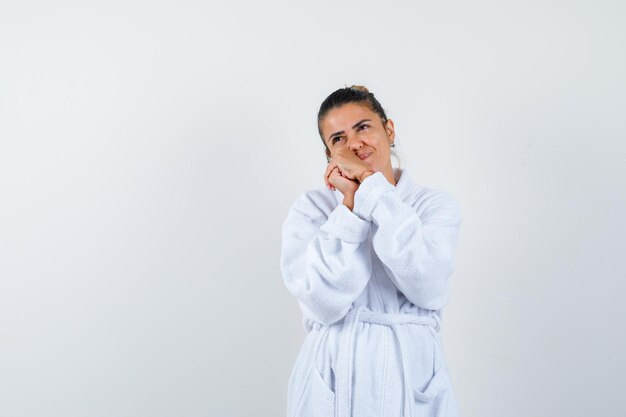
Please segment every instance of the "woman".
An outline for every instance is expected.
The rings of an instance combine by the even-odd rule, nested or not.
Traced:
[[[291,207],[282,228],[281,270],[286,287],[294,295],[303,314],[303,324],[308,333],[299,353],[288,383],[288,417],[319,416],[358,417],[457,417],[458,411],[442,348],[440,312],[449,299],[447,281],[453,271],[453,258],[461,221],[459,205],[448,193],[415,184],[404,169],[392,167],[390,158],[395,136],[393,121],[387,118],[381,104],[364,86],[353,86],[337,90],[324,100],[318,114],[318,130],[324,145],[328,163],[324,176],[326,186],[303,192]]]

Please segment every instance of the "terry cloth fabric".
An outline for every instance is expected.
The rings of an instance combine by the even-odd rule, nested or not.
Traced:
[[[454,270],[454,254],[461,223],[460,209],[457,201],[448,193],[416,184],[404,169],[394,168],[395,187],[380,171],[368,176],[355,193],[353,211],[344,205],[342,192],[321,187],[303,192],[292,205],[282,226],[281,270],[286,287],[295,298],[303,316],[303,325],[307,333],[288,381],[288,417],[325,416],[352,417],[459,417],[458,409],[444,355],[441,337],[441,313],[449,298],[448,281]]]

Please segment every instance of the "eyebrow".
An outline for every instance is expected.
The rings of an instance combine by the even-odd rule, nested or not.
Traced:
[[[362,123],[366,121],[371,121],[371,119],[363,119],[356,123],[352,126],[352,129],[354,129],[360,125]],[[329,136],[328,141],[330,141],[334,136],[339,135],[344,133],[346,132],[342,130],[334,133]]]

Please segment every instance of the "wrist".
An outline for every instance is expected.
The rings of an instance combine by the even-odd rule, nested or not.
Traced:
[[[352,195],[346,195],[343,200],[343,204],[347,206],[350,210],[352,210],[354,205],[354,196]]]
[[[362,183],[366,178],[375,173],[373,170],[369,170],[369,169],[363,172],[359,178],[359,183]]]

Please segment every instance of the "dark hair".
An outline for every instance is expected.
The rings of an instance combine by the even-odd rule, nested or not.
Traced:
[[[372,92],[369,91],[366,87],[358,85],[351,86],[338,89],[329,95],[322,103],[319,110],[317,120],[318,128],[318,132],[325,148],[326,158],[328,162],[330,151],[323,136],[321,129],[321,125],[328,112],[345,104],[350,103],[354,103],[365,104],[369,109],[378,114],[384,126],[387,121],[387,117],[385,111]],[[390,151],[397,157],[395,153],[395,148]]]

